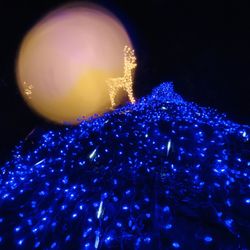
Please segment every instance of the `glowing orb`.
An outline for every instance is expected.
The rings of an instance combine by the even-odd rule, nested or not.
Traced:
[[[86,4],[63,7],[51,13],[39,22],[36,26],[31,29],[25,37],[21,45],[17,59],[16,70],[18,86],[23,97],[31,108],[44,117],[54,122],[63,123],[67,122],[75,124],[79,122],[82,116],[87,117],[107,111],[111,105],[106,81],[111,78],[123,75],[124,58],[123,51],[125,45],[132,47],[128,34],[122,25],[113,15],[103,8],[93,5]],[[120,104],[125,93],[121,92],[116,98],[116,103]]]

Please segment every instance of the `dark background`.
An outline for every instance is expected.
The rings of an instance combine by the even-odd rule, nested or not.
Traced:
[[[102,0],[93,2],[102,4],[120,18],[128,30],[134,43],[139,64],[136,73],[135,94],[137,98],[150,93],[153,87],[164,81],[173,81],[176,90],[186,99],[204,106],[216,107],[220,111],[227,113],[229,118],[239,123],[250,124],[250,11],[249,6],[238,1],[229,1],[225,4],[221,1],[214,2],[201,0],[199,4],[188,1],[147,0],[143,1],[129,0]],[[8,1],[1,1],[0,6],[0,163],[8,158],[9,151],[18,141],[26,136],[34,128],[50,128],[54,126],[36,115],[27,107],[18,92],[15,80],[15,60],[20,42],[27,31],[49,11],[63,4],[72,1],[54,0],[39,0],[33,1],[12,0]]]

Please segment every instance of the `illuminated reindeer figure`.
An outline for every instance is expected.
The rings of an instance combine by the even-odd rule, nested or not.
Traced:
[[[124,49],[124,74],[122,77],[112,78],[108,79],[107,81],[111,103],[111,107],[114,108],[115,104],[115,101],[114,101],[117,91],[121,88],[127,92],[128,94],[129,99],[131,103],[135,103],[135,99],[133,95],[133,91],[132,87],[133,83],[132,70],[136,68],[137,64],[136,63],[136,58],[134,54],[134,50],[127,46],[125,46]]]

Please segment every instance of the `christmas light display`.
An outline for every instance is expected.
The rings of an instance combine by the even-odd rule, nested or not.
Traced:
[[[249,249],[250,195],[249,167],[250,163],[250,127],[232,122],[224,115],[211,108],[204,108],[184,100],[174,92],[172,83],[163,83],[148,96],[140,99],[134,104],[130,104],[99,117],[95,117],[83,122],[78,127],[64,127],[60,129],[41,132],[35,131],[15,148],[12,158],[1,167],[0,184],[0,249],[159,249]]]
[[[128,95],[129,99],[131,103],[135,103],[135,99],[133,95],[133,91],[132,87],[133,85],[133,81],[132,70],[134,70],[137,66],[136,62],[136,58],[134,54],[134,50],[127,46],[125,46],[124,49],[124,75],[121,77],[108,79],[107,82],[109,90],[109,94],[111,103],[111,107],[114,108],[115,104],[115,97],[119,89],[122,89],[126,91]]]

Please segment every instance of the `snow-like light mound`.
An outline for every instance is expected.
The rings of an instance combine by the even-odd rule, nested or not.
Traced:
[[[249,233],[250,186],[249,173],[250,159],[249,126],[240,125],[228,120],[225,115],[213,109],[200,107],[196,104],[187,102],[174,92],[172,83],[163,83],[148,96],[140,99],[135,105],[129,104],[105,115],[82,122],[79,126],[64,128],[55,131],[35,132],[26,140],[20,143],[13,152],[13,157],[1,168],[0,183],[0,248],[9,249],[155,249],[245,249],[250,247],[248,241]]]

